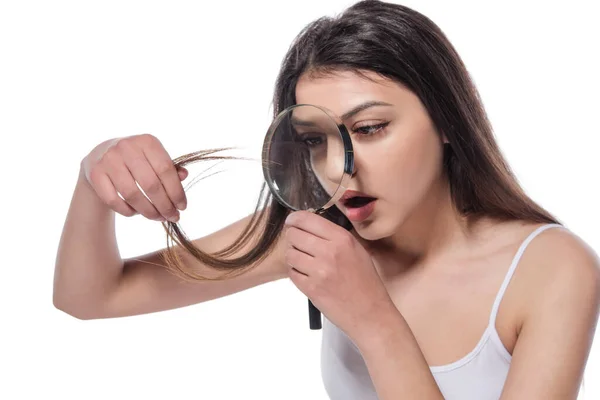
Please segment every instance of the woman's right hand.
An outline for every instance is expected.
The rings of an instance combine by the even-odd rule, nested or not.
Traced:
[[[151,220],[177,222],[179,218],[179,210],[184,210],[187,205],[187,200],[181,181],[187,177],[188,172],[184,167],[176,168],[171,158],[158,139],[149,133],[127,137],[111,139],[96,146],[81,162],[82,171],[87,181],[102,201],[113,210],[121,215],[129,217],[139,213]],[[144,193],[137,186],[136,181],[142,189]],[[117,193],[121,194],[123,200]]]

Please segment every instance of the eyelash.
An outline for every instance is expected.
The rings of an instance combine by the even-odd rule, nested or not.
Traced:
[[[361,127],[355,128],[353,132],[359,133],[361,137],[362,136],[372,136],[377,134],[381,132],[389,123],[390,122],[384,122],[386,123],[382,123],[374,125],[366,125]],[[365,133],[364,129],[368,131]],[[370,131],[372,132],[367,132]]]
[[[381,133],[383,130],[390,122],[387,122],[374,125],[365,125],[354,129],[353,133],[357,133],[363,137],[371,137]],[[310,141],[316,140],[318,141],[322,139],[318,138],[312,138],[309,133],[304,135],[299,135],[298,139],[306,144],[310,147],[318,146],[321,142],[314,144]],[[367,133],[363,133],[365,129],[366,130],[376,130],[373,132]]]

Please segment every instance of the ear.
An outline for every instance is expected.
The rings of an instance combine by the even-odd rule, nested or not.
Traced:
[[[446,134],[442,134],[442,138],[443,144],[448,144],[449,142],[449,141],[445,135]]]

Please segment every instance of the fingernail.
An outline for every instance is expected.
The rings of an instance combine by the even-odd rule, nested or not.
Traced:
[[[292,213],[291,213],[286,217],[285,224],[289,224],[292,219],[294,214]]]
[[[176,205],[179,210],[185,210],[186,206],[187,205],[183,202],[179,203]]]
[[[177,216],[170,217],[169,220],[170,221],[174,223],[179,222],[177,221],[181,218],[180,217],[179,215],[175,215]]]

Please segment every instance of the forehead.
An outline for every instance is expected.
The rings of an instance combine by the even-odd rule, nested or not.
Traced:
[[[407,90],[400,84],[370,71],[363,71],[362,75],[352,71],[335,71],[324,74],[307,73],[301,76],[296,87],[296,103],[303,103],[316,105],[324,107],[339,115],[366,101],[382,101],[397,105]]]

